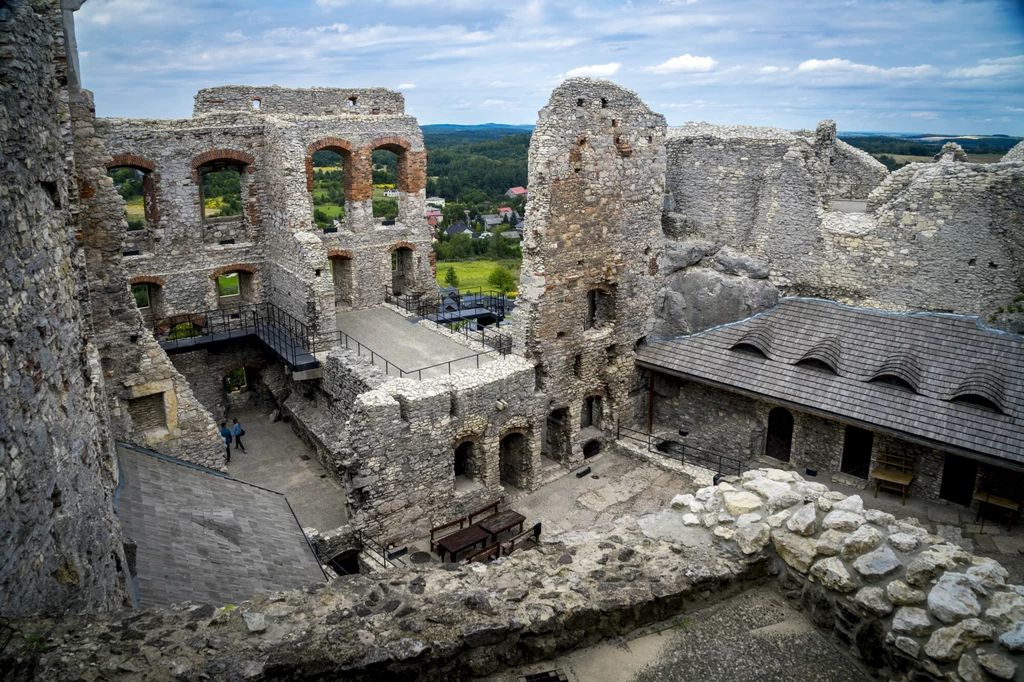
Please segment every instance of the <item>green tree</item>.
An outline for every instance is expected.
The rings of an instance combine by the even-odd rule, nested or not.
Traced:
[[[446,285],[450,287],[457,288],[459,287],[459,279],[454,267],[452,265],[447,267],[444,279]]]
[[[517,284],[515,277],[511,271],[506,267],[499,264],[494,269],[488,277],[488,284],[504,294],[506,294],[516,288]]]

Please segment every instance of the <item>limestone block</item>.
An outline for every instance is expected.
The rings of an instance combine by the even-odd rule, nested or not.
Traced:
[[[771,515],[765,519],[769,526],[774,529],[782,526],[792,514],[792,510],[785,509]]]
[[[978,661],[969,653],[964,655],[959,659],[957,671],[963,682],[985,682],[985,676]]]
[[[853,532],[844,540],[841,551],[841,554],[844,560],[851,561],[863,554],[875,548],[882,543],[885,538],[883,534],[878,530],[869,525],[863,525]]]
[[[895,517],[891,514],[875,509],[867,509],[864,513],[865,519],[870,523],[880,526],[887,526],[895,522]]]
[[[1009,572],[995,560],[982,557],[978,557],[973,560],[974,564],[966,570],[966,574],[977,580],[982,586],[988,589],[992,589],[1004,585],[1006,580],[1009,576]]]
[[[918,658],[920,651],[920,646],[917,641],[907,636],[902,635],[895,638],[895,646],[912,658]]]
[[[817,499],[815,503],[819,511],[826,512],[826,513],[832,511],[833,503],[834,502],[823,496],[822,496]]]
[[[877,580],[897,570],[901,565],[899,560],[888,546],[883,546],[871,552],[858,557],[853,563],[854,568],[861,576],[870,581]]]
[[[683,515],[683,524],[686,526],[696,526],[701,525],[701,521],[699,517],[695,514],[688,513]]]
[[[803,573],[807,572],[811,565],[817,552],[816,551],[814,540],[779,529],[772,532],[772,542],[779,556],[789,565]]]
[[[823,532],[816,541],[816,549],[817,553],[827,556],[833,556],[839,554],[847,535],[836,530],[829,529]]]
[[[671,502],[671,507],[675,509],[682,509],[686,508],[688,509],[691,502],[695,501],[693,494],[684,494],[682,495],[678,495],[673,498]]]
[[[251,633],[257,633],[264,632],[267,628],[266,617],[261,613],[246,611],[242,614],[248,631]]]
[[[838,557],[830,557],[816,563],[811,567],[810,571],[826,588],[844,593],[853,591],[856,587],[846,567]]]
[[[828,487],[820,483],[804,481],[799,481],[794,486],[794,491],[803,496],[808,501],[815,501],[824,495],[828,491]]]
[[[745,525],[738,528],[733,538],[737,543],[741,551],[747,555],[757,553],[768,544],[770,535],[770,530],[768,525],[764,523],[756,523],[749,525]]]
[[[916,537],[912,535],[904,533],[896,533],[888,537],[888,543],[901,552],[910,552],[917,548],[920,544],[920,540]]]
[[[863,499],[858,495],[852,495],[844,499],[835,502],[833,505],[833,510],[852,512],[856,514],[862,514],[864,511]]]
[[[1018,621],[1024,621],[1024,596],[1010,592],[998,592],[993,595],[985,612],[985,617],[1007,627]]]
[[[782,482],[772,480],[764,476],[746,482],[742,484],[743,488],[757,494],[766,499],[774,495],[779,495],[791,492],[791,488],[789,484]]]
[[[1024,652],[1024,621],[1018,621],[1011,626],[1008,630],[999,636],[998,642],[1010,651],[1015,653]]]
[[[816,530],[816,510],[814,504],[806,504],[798,509],[790,518],[786,523],[786,527],[791,531],[800,535],[807,536],[813,535]]]
[[[914,589],[901,580],[893,580],[887,587],[887,593],[890,600],[894,603],[900,606],[912,606],[923,602],[926,598],[926,593],[920,590]]]
[[[827,529],[843,531],[854,531],[866,522],[864,517],[858,514],[852,512],[840,510],[835,510],[828,513],[824,518],[822,522],[822,526]]]
[[[748,526],[752,524],[760,522],[762,519],[762,515],[751,513],[749,514],[743,514],[736,519],[737,528]]]
[[[951,556],[946,553],[938,551],[933,547],[914,557],[908,564],[906,570],[906,579],[909,584],[920,586],[926,586],[939,575],[942,570],[951,570],[957,567]]]
[[[1004,655],[979,648],[976,652],[977,659],[983,669],[994,677],[1004,680],[1013,680],[1016,674],[1017,664]]]
[[[732,491],[723,493],[723,498],[726,510],[735,517],[743,514],[755,512],[762,504],[762,500],[752,493],[743,491]]]
[[[716,526],[713,532],[715,536],[723,539],[728,540],[732,539],[736,531],[733,529],[722,526]]]
[[[978,644],[992,639],[993,631],[991,626],[976,618],[970,618],[950,627],[940,628],[934,631],[925,646],[925,653],[932,658],[941,662],[952,662],[962,655],[965,650]],[[914,607],[903,607],[909,609]]]
[[[663,255],[663,275],[667,276],[698,263],[705,257],[716,252],[719,246],[711,242],[705,241],[690,241],[680,242],[666,239]]]
[[[887,597],[885,589],[878,586],[869,586],[859,589],[854,598],[855,602],[877,616],[882,617],[886,616],[893,611],[893,606]]]
[[[752,279],[766,279],[770,272],[770,267],[767,262],[753,258],[728,246],[723,246],[713,258],[713,266],[718,271],[730,275],[748,277]]]
[[[902,607],[897,609],[893,620],[892,629],[894,633],[915,636],[921,636],[926,635],[931,632],[931,623],[927,612],[923,609],[915,607]]]
[[[966,618],[974,617],[981,614],[981,606],[974,592],[976,583],[963,573],[944,573],[930,592],[927,599],[928,609],[931,614],[944,623],[951,624]]]

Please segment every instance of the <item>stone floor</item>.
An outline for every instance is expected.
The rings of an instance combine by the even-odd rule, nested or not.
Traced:
[[[1010,573],[1008,582],[1024,585],[1024,523],[1016,523],[1009,531],[1005,523],[993,520],[976,521],[976,511],[955,505],[910,496],[903,506],[900,496],[880,490],[876,499],[872,488],[862,490],[819,476],[820,481],[835,490],[848,494],[860,494],[867,507],[879,509],[892,514],[899,519],[914,517],[923,527],[972,553],[993,558],[1000,562]]]
[[[636,632],[627,637],[609,640],[598,645],[570,652],[553,660],[509,670],[484,678],[488,682],[517,682],[525,675],[558,670],[571,682],[864,682],[872,679],[855,662],[812,626],[806,616],[770,587],[763,587]]]
[[[296,436],[290,425],[282,421],[272,422],[267,414],[261,410],[247,410],[233,413],[228,418],[237,417],[246,433],[242,440],[247,452],[233,449],[228,469],[230,475],[234,478],[284,494],[291,505],[302,527],[328,532],[346,523],[345,490],[318,462],[301,439]]]
[[[533,492],[517,492],[508,496],[508,505],[526,516],[528,526],[541,521],[545,535],[610,523],[617,517],[627,514],[638,516],[665,508],[675,495],[696,490],[692,481],[682,473],[667,472],[655,466],[607,451],[586,462],[593,471],[581,479],[571,472]]]
[[[432,329],[429,325],[418,323],[386,308],[370,308],[354,311],[337,313],[337,324],[339,329],[384,358],[407,372],[455,360],[464,359],[452,364],[452,371],[472,368],[490,361],[488,355],[477,358],[462,359],[475,354],[473,350]],[[422,378],[447,374],[449,369],[446,365],[422,372]],[[388,369],[389,375],[401,376],[399,369],[387,367],[379,361],[374,362]],[[411,375],[406,372],[405,378],[420,378],[420,372]],[[370,358],[370,351],[364,348],[360,354]]]

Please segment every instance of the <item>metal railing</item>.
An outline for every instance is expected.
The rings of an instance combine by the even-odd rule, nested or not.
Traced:
[[[369,359],[371,364],[384,368],[385,374],[402,378],[411,377],[415,375],[418,380],[422,380],[424,372],[444,368],[446,374],[452,374],[454,364],[472,361],[475,367],[479,369],[481,356],[489,356],[489,351],[475,353],[450,360],[410,370],[404,369],[395,363],[345,332],[338,330],[327,335],[336,340],[333,346],[355,351],[357,355]],[[456,372],[463,368],[454,368]]]
[[[376,540],[359,530],[357,534],[359,544],[367,558],[371,559],[385,569],[405,566],[405,562],[401,558],[399,552],[390,552]]]
[[[449,331],[478,342],[504,355],[512,353],[512,339],[510,335],[485,326],[473,328],[472,320],[464,315],[462,311],[485,310],[499,320],[503,319],[513,306],[504,294],[480,287],[462,291],[458,294],[430,293],[396,294],[391,285],[385,284],[385,301]]]
[[[693,464],[709,470],[724,474],[740,475],[742,471],[742,461],[736,458],[702,449],[674,439],[662,437],[656,434],[624,426],[620,423],[617,428],[617,439],[627,439],[644,445],[649,452],[684,463]]]

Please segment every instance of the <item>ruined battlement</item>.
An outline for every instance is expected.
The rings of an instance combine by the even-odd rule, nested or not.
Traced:
[[[405,114],[404,96],[400,93],[384,88],[284,88],[277,86],[256,86],[233,85],[202,89],[196,94],[193,116],[215,113],[242,112],[257,114],[316,116],[400,114]]]

